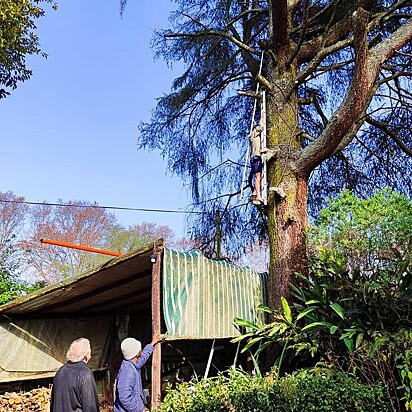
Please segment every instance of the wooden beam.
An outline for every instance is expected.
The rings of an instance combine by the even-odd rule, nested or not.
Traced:
[[[152,256],[152,303],[151,301],[152,309],[152,332],[153,336],[159,336],[161,333],[161,271],[162,249],[157,246]],[[152,357],[152,373],[151,381],[152,379],[151,392],[151,406],[153,410],[159,407],[161,402],[161,342],[155,345]]]

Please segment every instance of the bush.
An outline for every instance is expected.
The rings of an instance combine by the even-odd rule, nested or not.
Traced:
[[[228,377],[221,375],[214,379],[207,379],[195,380],[182,384],[175,389],[168,392],[159,410],[163,412],[179,411],[184,412],[236,412],[293,412],[297,411],[304,412],[387,412],[391,409],[385,397],[383,388],[380,384],[372,385],[362,385],[350,376],[339,373],[325,373],[313,375],[302,373],[292,376],[287,376],[278,380],[271,375],[264,377],[251,376],[239,371],[231,370]]]

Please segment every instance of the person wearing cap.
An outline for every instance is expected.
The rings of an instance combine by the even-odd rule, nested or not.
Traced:
[[[151,355],[155,344],[159,342],[159,337],[153,337],[152,342],[141,349],[141,342],[134,338],[128,337],[121,342],[121,349],[124,359],[121,364],[117,377],[116,394],[113,412],[141,412],[149,410],[145,406],[145,400],[143,392],[143,388],[141,374],[141,370]]]
[[[57,372],[53,380],[50,404],[50,412],[99,412],[99,402],[96,384],[93,374],[87,364],[91,358],[91,352],[90,341],[85,338],[79,338],[72,342],[66,356],[67,361]]]

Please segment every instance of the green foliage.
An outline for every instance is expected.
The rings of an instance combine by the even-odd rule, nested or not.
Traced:
[[[321,211],[320,216],[316,222],[316,227],[309,233],[314,253],[324,261],[344,262],[353,273],[356,269],[361,271],[363,276],[367,275],[371,277],[379,275],[382,282],[387,277],[396,276],[398,281],[407,271],[411,272],[412,240],[412,202],[402,195],[390,189],[382,189],[369,198],[362,201],[345,189],[337,198],[328,201],[329,206]]]
[[[41,52],[38,36],[33,32],[36,29],[35,20],[44,16],[44,10],[37,5],[41,2],[53,4],[53,8],[57,9],[57,5],[51,0],[0,0],[0,85],[7,87],[5,88],[15,89],[18,82],[22,82],[29,79],[32,73],[26,66],[26,55],[39,54],[47,56]],[[11,94],[5,89],[0,89],[0,99]]]
[[[1,268],[0,273],[0,304],[3,304],[14,299],[16,297],[20,295],[21,289],[19,284],[7,270]]]
[[[262,377],[250,376],[241,371],[231,370],[227,376],[220,375],[215,379],[194,380],[180,385],[174,390],[170,390],[163,401],[159,411],[164,412],[178,411],[185,412],[195,412],[202,411],[213,412],[217,411],[240,412],[262,411],[285,412],[299,411],[334,412],[373,412],[386,412],[390,409],[381,385],[362,385],[354,379],[342,374],[298,374],[294,376],[288,376],[279,380],[275,379],[271,376]]]
[[[412,337],[410,333],[411,315],[410,304],[412,296],[411,282],[412,202],[395,192],[386,189],[375,194],[371,199],[359,200],[346,191],[330,203],[330,207],[322,211],[317,227],[309,234],[312,250],[307,277],[296,273],[297,282],[292,287],[291,316],[287,304],[284,300],[281,312],[263,308],[271,314],[271,320],[269,324],[252,328],[237,340],[248,339],[245,348],[252,349],[257,342],[260,346],[255,353],[259,353],[271,343],[281,348],[275,353],[282,353],[274,361],[275,366],[279,366],[279,360],[283,361],[283,371],[293,371],[297,365],[313,366],[317,364],[324,364],[347,373],[353,373],[365,382],[383,382],[388,391],[393,410],[410,410],[412,398]]]
[[[406,410],[412,410],[412,332],[408,331],[405,331],[404,334],[405,339],[402,343],[404,347],[395,356],[396,367],[399,369],[400,375],[401,384],[398,389],[402,390],[403,396],[401,400],[404,401],[405,406]]]
[[[282,304],[282,311],[273,310],[264,306],[259,306],[258,309],[270,313],[272,322],[262,326],[259,326],[239,318],[235,318],[234,323],[238,326],[243,326],[251,330],[232,340],[233,343],[241,341],[247,341],[242,351],[250,350],[259,342],[259,346],[253,355],[256,357],[275,341],[281,348],[280,353],[274,361],[274,367],[278,378],[285,359],[291,360],[302,352],[308,352],[313,355],[317,350],[313,342],[308,339],[308,333],[304,332],[298,323],[299,318],[293,319],[291,310],[287,301],[282,296],[281,300]]]
[[[27,285],[23,282],[19,280],[19,268],[20,262],[19,258],[15,256],[17,249],[15,242],[16,235],[11,234],[8,238],[4,231],[0,231],[2,233],[0,245],[0,304],[4,304],[25,293]],[[11,221],[0,221],[0,226],[12,226]]]
[[[0,305],[8,302],[14,299],[32,292],[39,289],[46,285],[42,282],[37,282],[32,284],[19,280],[17,275],[13,275],[12,273],[8,271],[3,267],[0,271]]]

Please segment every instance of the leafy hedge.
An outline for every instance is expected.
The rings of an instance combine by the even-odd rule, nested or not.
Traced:
[[[384,390],[381,385],[363,385],[347,375],[339,373],[331,375],[327,374],[287,376],[278,380],[270,376],[264,377],[251,376],[239,371],[232,370],[227,377],[221,375],[214,379],[196,380],[179,385],[176,389],[170,390],[164,400],[159,410],[163,412],[179,411],[184,412],[226,412],[312,412],[387,412],[391,410],[389,404],[385,398]]]

